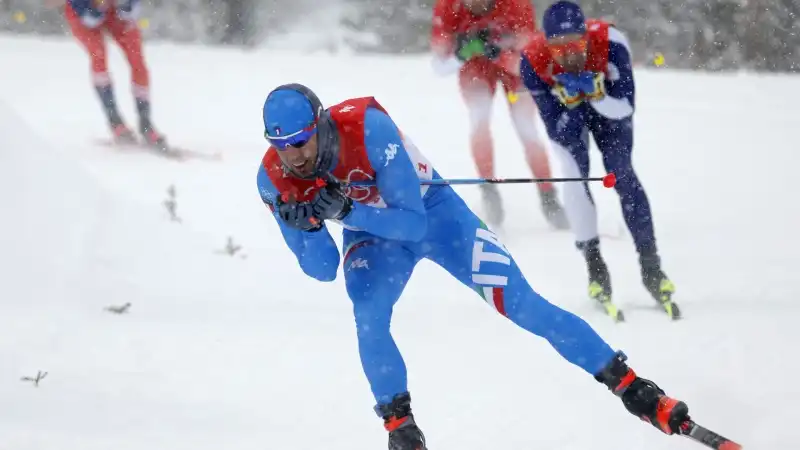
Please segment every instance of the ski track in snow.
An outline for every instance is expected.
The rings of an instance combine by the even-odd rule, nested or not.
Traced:
[[[147,45],[155,122],[173,143],[200,151],[223,151],[223,161],[178,163],[144,154],[118,153],[91,143],[108,135],[90,81],[88,60],[80,47],[70,40],[1,37],[3,65],[0,99],[0,203],[4,208],[0,241],[0,331],[0,450],[320,449],[385,448],[385,433],[371,409],[373,400],[360,368],[351,311],[341,276],[331,286],[304,277],[258,197],[254,175],[265,148],[260,113],[265,95],[277,84],[295,81],[311,86],[327,105],[355,96],[374,95],[445,176],[474,176],[467,144],[467,118],[453,77],[434,77],[427,57],[360,57],[261,50],[249,52],[160,44]],[[664,267],[676,284],[684,321],[672,323],[658,311],[640,283],[635,252],[627,234],[603,242],[618,303],[629,321],[616,326],[585,298],[585,269],[568,233],[547,232],[532,185],[501,186],[509,216],[503,238],[533,286],[547,298],[583,317],[614,346],[625,350],[634,369],[688,404],[696,421],[755,450],[782,450],[795,447],[800,434],[792,424],[800,394],[796,381],[798,333],[797,273],[800,268],[800,209],[793,175],[800,160],[793,125],[799,123],[800,77],[638,70],[635,164],[651,201]],[[663,435],[629,415],[618,401],[586,374],[564,362],[542,339],[530,336],[495,313],[435,265],[422,262],[396,309],[393,331],[407,361],[414,409],[432,450],[542,448],[565,450],[700,449],[688,440]],[[498,176],[529,176],[503,101],[497,96],[494,127]],[[113,45],[109,63],[124,117],[135,126],[127,65]],[[594,185],[602,231],[615,235],[622,224],[617,197]],[[176,186],[179,223],[171,222],[162,204],[169,186]],[[245,259],[217,254],[229,236],[242,246]],[[478,213],[482,212],[476,187],[456,187]],[[131,302],[129,314],[113,315],[102,308]],[[48,371],[38,388],[19,379]],[[593,176],[603,174],[598,152],[592,151]]]

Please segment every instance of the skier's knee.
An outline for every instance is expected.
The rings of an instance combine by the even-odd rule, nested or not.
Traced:
[[[357,335],[360,340],[367,339],[381,339],[389,335],[392,312],[392,303],[380,298],[368,299],[364,298],[353,299],[353,311],[355,323],[357,331]]]
[[[565,310],[551,303],[530,287],[529,285],[523,294],[522,291],[519,296],[510,296],[509,301],[507,306],[506,317],[513,322],[525,329],[539,336],[546,336],[548,329],[553,323],[557,323],[563,321],[565,316],[572,315]]]
[[[368,334],[379,334],[388,333],[389,324],[391,320],[393,306],[402,291],[402,286],[396,286],[388,275],[383,277],[374,277],[369,280],[349,279],[347,283],[347,292],[353,304],[353,311],[358,333],[360,338]]]
[[[617,192],[621,194],[629,194],[641,189],[642,187],[637,175],[631,166],[627,166],[618,169],[614,172],[616,176],[616,183],[614,187]]]
[[[147,67],[143,61],[139,60],[132,60],[131,63],[131,80],[134,85],[145,87],[149,87],[149,73]]]

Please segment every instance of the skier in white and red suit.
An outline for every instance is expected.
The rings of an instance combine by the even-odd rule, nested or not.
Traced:
[[[493,139],[490,125],[493,99],[499,82],[504,89],[515,130],[524,147],[527,163],[536,178],[550,178],[551,172],[544,139],[538,131],[536,106],[521,80],[519,68],[521,51],[536,31],[533,7],[528,0],[437,0],[434,7],[431,40],[437,71],[444,72],[451,68],[459,70],[459,87],[470,117],[470,142],[473,159],[480,177],[491,178],[495,176]],[[567,219],[558,200],[556,189],[552,183],[539,183],[538,188],[542,210],[549,223],[560,230],[568,228]],[[504,218],[504,208],[496,185],[484,183],[481,188],[488,221],[500,226]]]

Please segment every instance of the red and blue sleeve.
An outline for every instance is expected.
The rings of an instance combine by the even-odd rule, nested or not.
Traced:
[[[608,68],[608,75],[605,82],[607,95],[601,100],[591,102],[592,108],[604,117],[615,120],[625,119],[633,115],[635,108],[635,87],[632,66],[630,46],[626,37],[621,31],[611,25],[608,30],[609,45]]]
[[[421,191],[420,180],[405,147],[397,126],[387,114],[375,108],[368,108],[365,114],[365,144],[368,158],[376,173],[375,177],[377,188],[386,205],[383,209],[356,203],[349,215],[341,221],[345,224],[387,239],[406,241],[420,241],[427,233],[427,217]]]
[[[324,224],[320,230],[311,232],[304,231],[289,227],[278,215],[275,204],[275,199],[279,197],[279,193],[267,174],[262,164],[257,173],[257,184],[262,201],[268,206],[273,216],[277,222],[282,235],[289,249],[294,253],[301,268],[305,274],[320,281],[333,281],[336,277],[340,261],[340,254],[335,242]]]

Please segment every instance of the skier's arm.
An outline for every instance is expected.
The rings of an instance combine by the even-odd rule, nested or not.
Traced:
[[[454,42],[453,42],[455,30],[454,24],[455,14],[452,0],[437,0],[434,6],[431,28],[431,41],[430,43],[431,49],[435,56],[441,59],[445,59],[453,54],[454,48]]]
[[[551,91],[552,87],[537,75],[527,56],[524,52],[521,61],[521,76],[524,84],[533,97],[540,111],[541,118],[546,127],[550,139],[569,148],[580,135],[580,130],[585,122],[580,108],[570,109],[563,105]]]
[[[605,82],[607,95],[602,100],[590,102],[593,108],[602,115],[611,119],[623,119],[633,115],[635,106],[635,86],[632,67],[630,46],[624,34],[617,28],[610,26],[608,31],[609,37],[609,48],[608,75]]]
[[[410,241],[419,241],[426,234],[427,218],[420,187],[420,181],[415,168],[405,148],[396,125],[388,115],[377,109],[369,108],[366,112],[364,125],[366,150],[371,164],[375,170],[377,188],[387,207],[377,208],[355,202],[351,211],[341,222],[387,239]]]
[[[257,185],[263,202],[267,205],[278,224],[283,237],[287,245],[295,255],[300,266],[305,274],[320,281],[335,281],[340,260],[340,255],[337,247],[325,225],[319,231],[304,231],[289,227],[279,216],[274,205],[274,199],[279,198],[279,193],[271,181],[262,165],[259,169],[257,177]]]
[[[69,4],[75,12],[80,18],[82,23],[87,27],[94,28],[100,25],[104,19],[104,13],[97,9],[93,8],[91,0],[68,0]]]
[[[519,0],[511,5],[509,9],[509,19],[514,37],[514,50],[521,51],[533,38],[536,32],[534,11],[532,3],[528,0]]]

